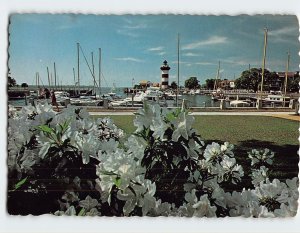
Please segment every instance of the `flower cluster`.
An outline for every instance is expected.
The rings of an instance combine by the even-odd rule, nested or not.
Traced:
[[[192,127],[194,119],[185,109],[168,110],[157,105],[146,105],[137,112],[134,122],[136,129],[135,133],[127,137],[109,118],[99,119],[91,117],[85,109],[69,106],[58,113],[54,112],[50,105],[26,106],[19,111],[9,106],[8,129],[8,166],[9,170],[8,211],[19,215],[29,194],[31,200],[46,201],[50,204],[47,210],[28,210],[20,213],[29,214],[52,213],[57,215],[104,216],[155,216],[220,217],[230,216],[261,217],[278,217],[295,216],[297,212],[298,188],[298,178],[282,181],[276,179],[270,180],[269,174],[273,164],[274,153],[268,150],[253,150],[248,153],[250,174],[246,173],[235,157],[234,146],[227,142],[206,144]],[[243,188],[243,176],[251,178],[252,185]],[[51,190],[59,190],[54,195]]]

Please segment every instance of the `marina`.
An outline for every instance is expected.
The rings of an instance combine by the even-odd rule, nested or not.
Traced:
[[[9,53],[7,83],[7,170],[7,213],[18,216],[50,214],[55,215],[130,217],[138,216],[207,217],[291,217],[297,214],[299,163],[299,90],[298,48],[294,43],[298,38],[298,28],[290,35],[290,25],[294,26],[299,21],[293,16],[256,15],[252,16],[143,15],[15,14],[10,17],[9,27]]]

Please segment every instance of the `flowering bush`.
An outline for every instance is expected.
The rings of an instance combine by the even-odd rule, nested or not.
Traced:
[[[262,151],[253,150],[247,154],[252,165],[250,174],[246,174],[234,155],[234,146],[227,142],[221,145],[214,142],[207,145],[192,127],[194,119],[185,109],[168,110],[157,105],[145,105],[143,109],[138,110],[134,123],[136,130],[132,136],[125,136],[122,130],[118,129],[109,118],[101,119],[92,118],[85,109],[70,106],[58,113],[54,112],[51,106],[47,105],[27,106],[18,111],[9,106],[8,123],[8,211],[12,214],[36,214],[51,213],[57,215],[104,216],[175,216],[220,217],[231,216],[276,217],[295,216],[297,212],[298,188],[298,181],[296,177],[290,180],[282,181],[276,179],[270,180],[269,172],[272,168],[274,153],[266,149]],[[252,187],[242,187],[244,175],[251,177]]]

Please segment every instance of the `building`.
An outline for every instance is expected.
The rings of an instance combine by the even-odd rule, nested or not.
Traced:
[[[235,82],[233,80],[223,79],[225,80],[220,80],[218,83],[218,87],[222,89],[231,89],[235,88]]]
[[[161,89],[167,89],[169,85],[169,72],[170,68],[166,60],[163,63],[163,64],[160,68],[162,72],[161,77]]]
[[[286,74],[286,72],[277,72],[278,78],[270,80],[269,87],[270,90],[282,90],[284,89]],[[299,72],[287,72],[287,76],[288,80],[292,78],[295,78],[295,76],[299,75]]]

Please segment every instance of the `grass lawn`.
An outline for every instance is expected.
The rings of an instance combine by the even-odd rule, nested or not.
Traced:
[[[247,159],[247,151],[254,149],[259,149],[268,148],[275,152],[274,169],[271,175],[272,176],[283,179],[290,178],[298,175],[298,167],[299,157],[297,153],[299,146],[298,140],[299,134],[299,122],[267,116],[195,116],[194,127],[206,143],[210,143],[213,141],[223,142],[227,141],[235,145],[235,155],[239,163],[243,166],[245,170],[250,168],[250,163]],[[133,124],[134,116],[111,116],[116,125],[125,131],[128,136],[136,130]]]

